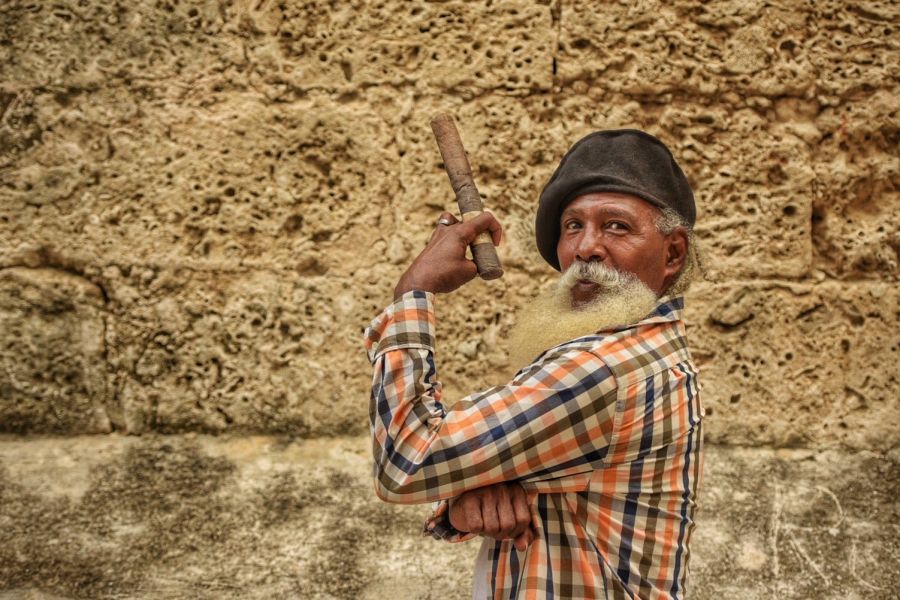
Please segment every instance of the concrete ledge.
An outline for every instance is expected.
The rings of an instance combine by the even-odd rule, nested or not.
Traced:
[[[0,598],[208,597],[225,598],[467,598],[476,544],[445,544],[419,537],[418,530],[428,507],[384,505],[370,489],[368,442],[364,438],[300,441],[271,437],[152,436],[128,437],[114,435],[90,437],[0,437]],[[692,598],[884,598],[900,576],[897,456],[860,452],[748,449],[708,446],[701,510],[692,556]]]

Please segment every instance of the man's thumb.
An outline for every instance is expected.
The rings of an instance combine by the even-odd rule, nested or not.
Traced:
[[[533,542],[534,538],[534,533],[530,525],[527,529],[514,540],[514,545],[518,551],[525,551],[528,547]]]

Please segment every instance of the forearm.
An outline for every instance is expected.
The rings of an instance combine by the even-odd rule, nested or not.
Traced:
[[[433,440],[433,432],[428,424],[439,423],[446,413],[440,402],[441,390],[432,360],[434,340],[433,295],[425,292],[413,292],[402,295],[376,319],[366,332],[366,346],[374,371],[369,411],[375,464],[375,490],[379,497],[389,502],[412,503],[425,502],[433,499],[418,488],[417,483],[422,474],[423,464]]]
[[[411,349],[404,351],[393,351],[383,356],[376,362],[371,404],[373,447],[375,463],[375,487],[377,495],[385,501],[401,503],[418,503],[436,500],[437,487],[426,488],[424,480],[437,478],[433,457],[435,441],[435,429],[445,415],[440,400],[440,384],[425,377],[431,370],[428,365],[433,363],[430,354]]]

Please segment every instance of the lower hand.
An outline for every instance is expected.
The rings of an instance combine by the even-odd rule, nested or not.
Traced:
[[[534,531],[531,525],[532,517],[528,504],[527,494],[519,483],[501,483],[467,492],[452,501],[450,508],[450,524],[459,531],[485,535],[497,540],[513,539],[515,547],[523,552],[534,539]]]
[[[395,299],[412,289],[436,293],[450,293],[477,276],[477,268],[474,261],[466,258],[466,250],[480,233],[490,232],[494,245],[499,245],[502,231],[500,223],[489,213],[483,213],[472,219],[461,223],[450,213],[444,212],[441,216],[436,229],[427,245],[402,276],[395,289]]]

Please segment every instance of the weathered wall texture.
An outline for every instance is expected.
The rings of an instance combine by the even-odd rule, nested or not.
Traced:
[[[427,238],[439,213],[454,204],[427,122],[439,110],[456,114],[485,201],[507,228],[500,254],[508,274],[499,282],[473,284],[439,302],[439,364],[449,399],[499,381],[516,369],[506,359],[505,336],[519,307],[554,274],[538,257],[531,235],[536,196],[569,144],[597,128],[642,127],[671,146],[695,187],[708,277],[688,294],[689,333],[703,376],[709,443],[760,448],[750,471],[772,469],[772,446],[828,450],[821,460],[864,464],[861,452],[887,453],[900,443],[898,287],[900,240],[900,7],[893,1],[592,2],[585,0],[443,2],[193,1],[6,0],[0,4],[0,432],[65,434],[132,433],[288,434],[305,438],[365,434],[368,370],[359,335],[371,317],[388,302],[396,279]],[[36,582],[3,574],[0,587]],[[870,523],[897,523],[880,512]],[[884,485],[897,485],[895,467]],[[860,473],[863,488],[876,475]]]
[[[397,506],[374,501],[369,478],[369,445],[362,438],[292,441],[264,436],[188,436],[42,438],[23,442],[0,436],[0,512],[9,515],[0,533],[0,599],[47,598],[34,589],[54,590],[54,598],[221,598],[469,599],[476,542],[451,545],[420,536],[424,507]],[[849,455],[835,451],[743,449],[714,446],[706,461],[703,517],[694,536],[690,598],[732,600],[889,598],[900,577],[898,507],[900,455],[889,458],[868,451]],[[860,481],[859,471],[871,475]]]

